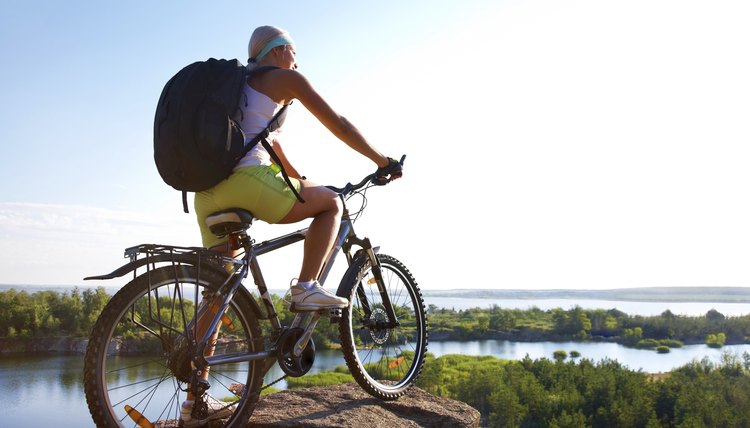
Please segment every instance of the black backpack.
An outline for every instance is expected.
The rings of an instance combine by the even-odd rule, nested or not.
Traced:
[[[157,105],[154,126],[154,159],[160,175],[165,182],[183,193],[183,207],[187,214],[187,192],[197,192],[209,189],[228,177],[239,160],[260,141],[277,164],[282,165],[267,140],[269,133],[277,129],[283,122],[287,106],[283,107],[271,120],[265,130],[258,134],[249,144],[245,145],[245,136],[239,125],[233,118],[238,110],[242,87],[254,75],[268,70],[274,67],[259,67],[248,74],[241,61],[210,58],[206,61],[198,61],[183,68],[166,83]],[[298,199],[303,201],[292,185],[282,167],[282,174]]]

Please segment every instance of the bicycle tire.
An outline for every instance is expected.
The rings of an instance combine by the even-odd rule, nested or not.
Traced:
[[[185,348],[185,322],[195,316],[190,296],[196,296],[194,287],[197,283],[200,297],[204,291],[215,291],[226,279],[226,273],[202,267],[198,278],[196,266],[180,265],[159,267],[135,278],[116,293],[107,304],[92,329],[84,360],[84,387],[89,410],[97,427],[150,426],[136,421],[140,417],[157,426],[175,426],[179,422],[180,406],[186,395],[187,377],[192,372]],[[261,362],[255,361],[209,368],[210,393],[217,398],[236,400],[237,405],[225,421],[212,421],[212,426],[235,427],[245,426],[254,409],[262,381]],[[261,342],[258,321],[246,294],[237,292],[226,313],[228,321],[220,330],[214,353],[254,352]]]
[[[423,297],[413,276],[403,264],[391,256],[378,254],[378,259],[388,297],[396,311],[398,326],[385,327],[389,319],[373,273],[373,267],[369,258],[363,255],[356,258],[343,277],[340,290],[342,295],[350,300],[350,306],[343,310],[339,326],[342,349],[346,363],[353,377],[362,388],[370,394],[382,400],[394,400],[401,396],[414,384],[421,373],[427,348],[428,334]],[[378,326],[373,324],[377,321],[382,323]]]

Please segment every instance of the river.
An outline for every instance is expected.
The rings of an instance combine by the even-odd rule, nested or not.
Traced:
[[[64,428],[93,426],[85,401],[82,383],[82,356],[31,356],[15,357],[2,356],[0,360],[0,427],[54,426]],[[582,357],[597,361],[607,358],[617,360],[629,369],[653,373],[666,372],[694,360],[706,358],[718,363],[723,353],[728,352],[738,355],[750,351],[750,345],[731,345],[717,350],[700,344],[671,350],[670,354],[658,354],[654,351],[632,349],[613,343],[546,342],[526,343],[492,340],[463,342],[451,341],[430,343],[428,350],[437,357],[447,354],[492,355],[502,359],[521,359],[528,355],[533,359],[550,358],[556,350],[578,351]],[[486,299],[427,297],[426,304],[459,310],[475,307],[489,307],[494,304],[506,308],[527,309],[534,306],[544,310],[555,308],[569,309],[576,305],[586,309],[608,309],[615,308],[631,315],[658,315],[668,309],[678,315],[701,316],[712,308],[727,316],[738,316],[750,313],[750,305],[727,303],[661,302],[638,302],[595,300],[546,299],[532,300],[510,299]],[[328,370],[345,363],[339,351],[319,351],[311,373]],[[281,377],[281,370],[276,368],[267,375],[266,382]],[[286,383],[282,381],[274,386],[285,389]]]
[[[85,427],[93,425],[86,406],[82,383],[83,356],[8,356],[0,357],[0,426],[9,428],[54,426],[61,428]],[[428,350],[436,356],[448,354],[481,355],[492,355],[504,359],[522,359],[528,354],[532,359],[543,358],[551,359],[554,352],[560,350],[581,352],[581,357],[597,361],[607,358],[617,360],[630,369],[656,373],[669,371],[693,360],[706,358],[719,363],[724,352],[740,355],[744,352],[750,352],[750,345],[731,345],[718,350],[702,345],[692,345],[673,350],[668,354],[658,354],[654,351],[638,350],[611,343],[564,343],[548,342],[524,343],[494,340],[464,342],[449,341],[431,343]],[[344,363],[340,351],[319,351],[312,372],[328,370]],[[282,375],[277,367],[267,376],[266,381],[272,380]],[[284,388],[286,383],[280,382],[277,387]]]

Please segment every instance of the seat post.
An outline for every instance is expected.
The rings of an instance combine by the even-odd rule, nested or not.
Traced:
[[[242,243],[242,237],[240,233],[233,233],[228,236],[228,253],[231,253],[230,256],[233,257],[237,254],[237,252],[243,248]]]

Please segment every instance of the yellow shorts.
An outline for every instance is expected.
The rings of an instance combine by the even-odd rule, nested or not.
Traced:
[[[279,222],[289,213],[297,199],[284,180],[279,168],[276,164],[269,166],[250,166],[239,169],[234,172],[225,180],[210,189],[195,194],[194,207],[197,218],[204,247],[210,247],[223,242],[227,239],[220,239],[211,233],[205,223],[206,217],[215,212],[231,208],[240,208],[248,210],[257,218],[271,224]],[[289,177],[295,188],[299,193],[301,186],[297,179]]]

